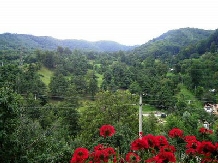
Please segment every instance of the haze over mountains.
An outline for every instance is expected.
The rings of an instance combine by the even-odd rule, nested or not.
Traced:
[[[69,39],[63,40],[62,40],[47,36],[38,36],[23,34],[19,34],[3,33],[5,34],[0,34],[0,50],[12,49],[16,49],[22,47],[26,48],[30,50],[38,49],[47,50],[55,50],[59,46],[63,47],[67,47],[72,50],[75,49],[91,50],[96,51],[117,51],[121,50],[125,51],[130,50],[136,47],[137,46],[130,46],[122,45],[116,42],[112,41],[100,41],[92,42],[84,40]]]
[[[116,42],[112,41],[100,41],[92,42],[84,40],[68,39],[62,40],[47,36],[37,36],[25,34],[14,34],[8,33],[0,34],[0,50],[20,49],[21,47],[28,50],[34,50],[38,49],[47,50],[55,50],[59,46],[63,47],[67,47],[72,50],[76,49],[80,49],[88,51],[93,51],[106,52],[104,51],[112,52],[121,50],[124,51],[128,51],[133,50],[137,52],[149,53],[153,53],[153,50],[159,49],[159,51],[165,51],[171,49],[177,53],[182,46],[186,46],[202,40],[206,39],[215,31],[211,30],[207,30],[194,28],[182,28],[180,29],[170,30],[156,38],[154,38],[142,45],[130,46],[122,45]]]

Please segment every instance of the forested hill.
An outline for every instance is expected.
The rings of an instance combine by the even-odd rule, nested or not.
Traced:
[[[36,36],[24,34],[19,34],[3,33],[5,34],[0,34],[0,50],[13,50],[21,48],[21,47],[30,50],[40,49],[43,50],[55,50],[59,46],[63,47],[67,47],[71,50],[77,49],[90,51],[88,50],[104,52],[105,51],[112,52],[121,50],[124,51],[130,50],[136,47],[137,46],[130,46],[122,45],[116,42],[112,41],[100,41],[92,42],[84,40],[68,39],[64,40],[56,39],[51,37],[45,36]]]
[[[144,44],[134,49],[134,53],[138,55],[145,56],[151,55],[150,56],[166,58],[169,56],[175,55],[179,53],[182,49],[187,47],[188,46],[195,44],[203,40],[208,39],[210,35],[215,31],[211,30],[208,30],[193,28],[181,28],[179,29],[171,30],[152,40],[151,40]]]

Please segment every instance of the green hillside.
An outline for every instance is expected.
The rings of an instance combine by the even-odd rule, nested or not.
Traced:
[[[141,56],[150,56],[159,57],[161,58],[169,56],[176,55],[180,52],[181,49],[189,45],[194,44],[202,40],[204,40],[208,38],[214,31],[212,30],[207,30],[192,28],[183,28],[179,29],[171,30],[152,40],[134,49],[133,53],[134,53]]]

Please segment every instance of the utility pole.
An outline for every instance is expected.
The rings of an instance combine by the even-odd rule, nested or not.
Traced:
[[[143,137],[142,136],[142,94],[140,94],[139,105],[139,138]]]

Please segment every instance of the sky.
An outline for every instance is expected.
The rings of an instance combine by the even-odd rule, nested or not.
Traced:
[[[208,30],[213,30],[218,28],[218,0],[1,0],[0,7],[0,34],[4,33],[31,34],[37,36],[51,36],[58,39],[75,39],[91,41],[108,40],[115,41],[121,44],[128,45],[141,45],[152,39],[157,37],[166,32],[173,29],[186,28],[186,27],[203,29]]]

